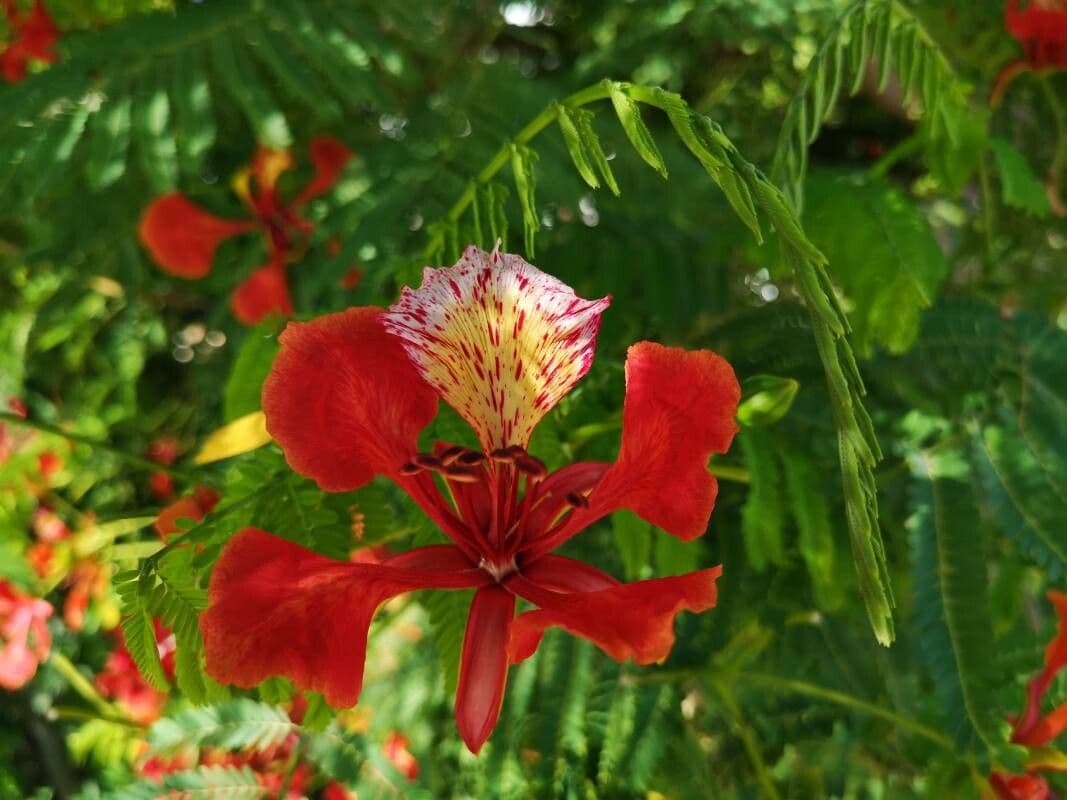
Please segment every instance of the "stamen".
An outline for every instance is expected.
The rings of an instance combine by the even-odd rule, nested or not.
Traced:
[[[416,475],[421,472],[423,468],[419,465],[413,462],[406,462],[399,468],[399,474],[405,477],[410,477]]]
[[[441,459],[429,453],[418,453],[414,458],[414,463],[425,469],[436,471],[441,469],[443,465]]]
[[[489,455],[492,460],[499,463],[511,463],[514,461],[515,457],[509,448],[498,448],[491,451]]]
[[[451,464],[466,452],[466,448],[459,446],[451,446],[440,454],[439,457],[442,463],[447,466]]]
[[[486,460],[485,455],[479,451],[465,450],[456,460],[461,464],[467,466],[477,466]]]
[[[460,483],[477,483],[482,480],[482,474],[481,470],[475,467],[466,466],[458,464],[454,464],[443,468],[442,473],[446,479]]]
[[[542,461],[524,452],[522,455],[517,457],[515,461],[515,466],[517,470],[528,477],[533,481],[538,481],[544,478],[547,474],[547,469]]]
[[[580,508],[585,509],[589,508],[589,501],[586,496],[575,492],[571,492],[566,495],[566,500],[567,504],[574,508]]]

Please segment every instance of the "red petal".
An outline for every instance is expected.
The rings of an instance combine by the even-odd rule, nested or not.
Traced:
[[[1050,590],[1048,597],[1058,615],[1059,623],[1057,634],[1046,646],[1044,669],[1028,683],[1026,707],[1014,726],[1012,741],[1029,746],[1039,746],[1052,740],[1067,727],[1067,707],[1061,707],[1044,718],[1040,718],[1042,699],[1056,674],[1067,665],[1067,594]]]
[[[315,168],[315,174],[313,178],[292,202],[294,206],[301,205],[327,192],[335,185],[348,161],[353,157],[352,151],[340,141],[331,137],[317,137],[311,140],[309,148],[311,160]]]
[[[19,40],[29,57],[48,63],[55,62],[56,56],[53,46],[59,35],[59,31],[50,15],[40,0],[36,0],[34,7],[22,26]]]
[[[540,558],[528,566],[521,567],[523,576],[537,585],[554,591],[567,593],[600,591],[621,585],[618,580],[583,562],[560,556],[549,554]]]
[[[997,800],[1048,800],[1052,797],[1049,785],[1044,778],[1034,775],[1025,775],[1019,776],[994,772],[989,777],[989,782],[994,791]]]
[[[183,518],[192,519],[198,522],[215,508],[221,496],[217,491],[208,487],[199,486],[190,494],[161,509],[154,526],[161,539],[166,542],[169,536],[182,532],[177,524],[178,520]]]
[[[294,313],[283,262],[273,262],[255,270],[235,291],[232,297],[232,307],[235,317],[245,325],[253,326],[271,314],[288,317]]]
[[[321,317],[309,323],[290,322],[280,337],[281,348],[263,389],[263,406],[269,432],[282,448],[291,467],[329,491],[349,491],[363,486],[377,474],[395,476],[400,466],[416,452],[419,432],[436,416],[437,395],[418,375],[397,339],[384,331],[378,320],[379,308],[363,307]]]
[[[507,657],[510,625],[514,617],[515,599],[513,595],[499,586],[494,584],[479,589],[473,600],[466,630],[455,707],[458,731],[471,752],[477,754],[490,735],[498,719],[503,699],[508,665]]]
[[[467,588],[481,585],[488,579],[480,570],[418,569],[340,562],[329,559],[262,531],[247,527],[228,543],[212,573],[209,589],[209,608],[201,617],[208,673],[220,681],[248,688],[275,674],[289,677],[301,689],[322,692],[330,704],[339,708],[354,705],[360,694],[369,625],[379,604],[396,595],[419,588]]]
[[[590,640],[619,662],[632,658],[639,664],[648,664],[663,660],[668,656],[675,640],[673,629],[674,618],[682,609],[700,613],[714,606],[717,598],[716,580],[721,574],[720,566],[683,575],[625,584],[599,591],[560,594],[541,587],[521,575],[506,582],[508,588],[540,608],[520,615],[512,623],[509,656],[512,663],[518,663],[533,654],[541,640],[544,630],[552,626],[560,626],[572,634]]]
[[[253,229],[258,224],[253,221],[223,219],[204,211],[180,194],[174,193],[159,197],[151,203],[142,215],[138,231],[140,240],[160,268],[168,274],[190,279],[202,278],[209,273],[216,250],[222,241],[233,236]]]
[[[556,535],[533,543],[528,552],[534,556],[548,552],[601,517],[621,508],[630,509],[647,521],[686,541],[704,534],[717,496],[717,481],[706,469],[711,454],[726,452],[738,428],[734,418],[741,390],[730,364],[708,350],[690,351],[643,341],[630,347],[628,352],[622,441],[619,457],[589,495],[589,508],[575,510]]]

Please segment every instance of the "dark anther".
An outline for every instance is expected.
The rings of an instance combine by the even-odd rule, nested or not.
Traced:
[[[425,469],[436,470],[440,469],[443,465],[441,459],[428,453],[419,453],[414,458],[414,462],[421,467]]]
[[[575,508],[582,508],[584,509],[589,507],[589,502],[586,496],[575,492],[571,492],[566,495],[566,502],[571,506]]]
[[[400,468],[399,472],[401,476],[409,477],[417,474],[422,471],[422,467],[413,462],[405,462]]]
[[[465,452],[466,448],[456,445],[458,446],[451,446],[439,454],[439,457],[442,463],[447,466],[457,460]]]
[[[547,473],[546,466],[538,459],[525,453],[515,459],[515,465],[517,470],[533,479],[538,480],[544,478]]]
[[[526,450],[522,447],[518,445],[512,445],[505,448],[508,453],[514,458],[518,458],[522,456],[527,455]]]
[[[496,448],[488,455],[495,461],[501,463],[509,463],[513,462],[515,457],[509,448]]]
[[[482,472],[477,468],[454,464],[444,468],[443,473],[448,480],[460,483],[478,483],[482,478]]]
[[[485,461],[485,455],[481,452],[470,450],[466,450],[457,459],[458,463],[467,466],[476,466]]]

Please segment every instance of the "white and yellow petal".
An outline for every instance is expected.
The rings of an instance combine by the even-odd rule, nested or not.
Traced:
[[[592,362],[601,315],[610,303],[610,297],[589,301],[577,296],[571,288],[515,255],[484,252],[472,246],[467,248],[459,262],[450,268],[426,269],[419,289],[404,288],[400,300],[381,316],[385,328],[402,340],[405,350],[426,381],[472,425],[486,450],[517,444],[525,447],[536,424],[587,372]]]

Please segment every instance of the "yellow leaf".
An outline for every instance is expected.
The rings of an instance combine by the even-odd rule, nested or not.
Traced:
[[[225,459],[256,449],[271,441],[271,437],[266,428],[265,417],[262,411],[256,411],[238,418],[210,434],[193,461],[197,464],[203,464]]]

